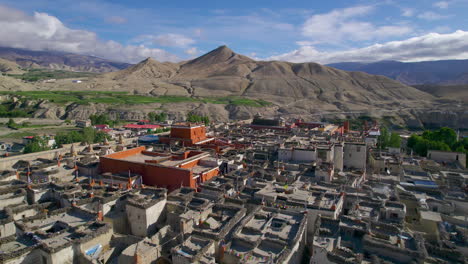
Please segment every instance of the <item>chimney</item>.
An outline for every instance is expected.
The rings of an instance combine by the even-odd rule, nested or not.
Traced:
[[[344,129],[344,133],[348,133],[349,131],[350,123],[349,125],[349,120],[344,121],[344,125],[343,123]]]
[[[224,243],[220,245],[219,256],[219,260],[222,264],[224,258],[226,247],[224,244]]]

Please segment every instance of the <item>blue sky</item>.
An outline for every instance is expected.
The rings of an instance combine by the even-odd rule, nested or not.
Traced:
[[[468,4],[467,0],[432,1],[427,0],[403,1],[312,1],[308,0],[202,1],[135,1],[123,0],[115,1],[95,0],[76,1],[70,0],[0,0],[0,45],[40,50],[56,50],[93,55],[119,61],[136,62],[149,56],[162,60],[177,61],[196,57],[221,45],[227,45],[236,52],[258,59],[274,59],[298,62],[313,61],[324,63],[343,61],[370,61],[388,59],[407,61],[450,59],[468,59]]]

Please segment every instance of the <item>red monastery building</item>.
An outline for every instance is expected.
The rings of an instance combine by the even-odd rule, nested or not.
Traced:
[[[171,126],[171,131],[169,136],[160,136],[160,142],[162,143],[169,144],[178,142],[181,145],[186,146],[201,145],[209,143],[215,139],[206,137],[206,126],[199,124],[185,123],[181,123],[177,124]]]
[[[166,188],[171,191],[184,186],[195,188],[200,184],[218,175],[219,169],[218,164],[218,160],[210,155],[210,153],[201,151],[188,151],[177,154],[165,153],[161,153],[146,151],[144,146],[127,150],[100,157],[100,168],[102,173],[106,172],[115,173],[127,173],[138,174],[142,176],[143,184],[148,185]]]

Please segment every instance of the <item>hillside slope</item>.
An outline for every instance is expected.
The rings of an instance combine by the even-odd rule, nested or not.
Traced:
[[[275,61],[256,61],[242,55],[237,54],[224,45],[200,57],[180,64],[166,63],[161,63],[151,59],[147,59],[136,65],[121,71],[101,75],[92,80],[89,88],[99,90],[110,90],[127,91],[137,94],[166,95],[176,95],[201,97],[241,96],[269,101],[287,109],[298,108],[309,111],[314,109],[331,110],[342,110],[365,109],[371,106],[382,108],[391,108],[397,106],[421,106],[433,99],[431,95],[382,76],[378,76],[357,72],[348,72],[314,63],[294,63]]]
[[[1,59],[0,57],[0,73],[11,74],[22,74],[26,71],[23,71],[19,65],[14,62],[5,59]]]
[[[37,111],[33,116],[40,117],[69,119],[86,118],[91,114],[106,113],[124,119],[142,119],[150,111],[166,111],[172,118],[181,119],[189,112],[210,116],[212,120],[224,121],[235,119],[249,119],[258,113],[267,116],[278,116],[319,120],[325,117],[344,118],[361,115],[378,116],[398,116],[401,124],[407,122],[413,126],[419,126],[427,122],[431,117],[428,110],[442,109],[451,111],[453,107],[452,101],[441,100],[427,93],[383,76],[372,75],[361,72],[349,72],[314,63],[293,63],[277,61],[257,61],[234,52],[224,45],[195,59],[178,63],[162,63],[150,58],[119,71],[100,74],[94,77],[83,78],[80,84],[65,79],[50,83],[39,83],[29,84],[7,78],[10,83],[7,88],[0,85],[0,90],[73,91],[118,91],[127,92],[128,98],[139,99],[131,95],[163,96],[158,103],[151,103],[152,100],[142,100],[140,104],[120,104],[113,100],[100,103],[81,104],[70,102],[59,106],[43,97],[41,103],[41,111]],[[449,119],[458,124],[464,124],[465,116],[457,113],[457,117]],[[262,102],[262,105],[235,103],[248,100]],[[442,122],[448,121],[442,114],[438,120]],[[460,113],[465,109],[459,108]],[[425,119],[418,117],[422,115]]]
[[[0,58],[2,58],[16,63],[22,67],[27,68],[44,68],[60,70],[103,73],[120,70],[128,67],[132,64],[111,61],[95,57],[75,54],[51,51],[36,51],[12,48],[0,47]]]
[[[358,71],[365,72],[370,74],[383,75],[406,84],[411,85],[433,84],[452,85],[468,84],[468,60],[443,60],[441,61],[433,61],[411,62],[408,63],[396,61],[382,61],[370,63],[348,62],[329,64],[328,66],[348,71]]]
[[[439,98],[459,101],[468,104],[468,85],[416,85],[414,87],[422,91],[430,94],[435,96]]]

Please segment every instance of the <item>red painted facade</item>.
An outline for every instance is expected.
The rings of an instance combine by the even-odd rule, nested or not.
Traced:
[[[200,164],[200,160],[205,156],[189,160],[184,164],[183,160],[194,157],[205,152],[197,151],[188,151],[180,155],[171,155],[145,151],[145,147],[139,147],[111,154],[100,158],[100,166],[101,172],[121,173],[130,171],[132,173],[141,174],[144,184],[154,186],[166,188],[171,191],[184,186],[196,188],[198,184],[218,175],[219,171],[217,167],[205,170],[198,175],[193,172],[193,168]],[[181,160],[181,164],[173,166],[168,166],[161,164],[156,160],[133,161],[125,159],[131,156],[141,154],[155,157],[157,156],[166,158],[173,161]]]
[[[205,140],[208,139],[206,135],[206,127],[203,125],[181,124],[183,125],[173,125],[171,128],[170,137],[160,137],[160,142],[168,144],[173,141],[180,141],[186,146],[190,146]]]

